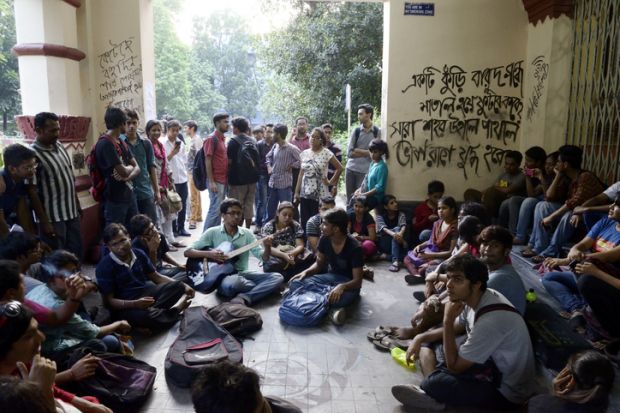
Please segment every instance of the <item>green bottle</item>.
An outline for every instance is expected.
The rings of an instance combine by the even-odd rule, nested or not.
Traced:
[[[535,292],[534,289],[529,289],[529,291],[527,292],[525,297],[527,302],[532,303],[536,301],[537,297]]]

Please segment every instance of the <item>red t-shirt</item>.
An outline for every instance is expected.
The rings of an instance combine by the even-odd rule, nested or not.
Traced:
[[[422,231],[426,229],[432,229],[433,222],[429,220],[429,216],[437,214],[436,210],[428,206],[426,201],[417,206],[414,211],[414,217],[413,230],[415,234],[419,234]]]
[[[213,178],[215,182],[225,185],[227,183],[228,169],[228,159],[225,138],[219,131],[216,131],[207,137],[203,145],[206,157],[211,157],[211,161],[213,173]]]

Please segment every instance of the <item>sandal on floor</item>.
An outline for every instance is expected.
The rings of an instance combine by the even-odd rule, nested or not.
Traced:
[[[373,345],[378,349],[382,351],[390,352],[394,348],[408,349],[409,344],[410,340],[401,340],[391,336],[387,336],[379,340],[374,340]]]
[[[542,263],[545,261],[546,257],[538,255],[536,255],[530,258],[530,259],[533,263],[538,264]]]
[[[397,272],[401,269],[400,268],[398,264],[399,263],[392,263],[388,269],[391,272]]]
[[[521,252],[521,255],[526,258],[531,258],[538,255],[538,254],[529,247],[525,247]]]
[[[404,278],[408,285],[416,285],[425,284],[425,280],[423,277],[411,274],[407,274]]]
[[[377,328],[368,332],[367,337],[370,341],[380,340],[389,335],[394,334],[395,334],[397,327],[387,326],[389,327],[379,326]]]

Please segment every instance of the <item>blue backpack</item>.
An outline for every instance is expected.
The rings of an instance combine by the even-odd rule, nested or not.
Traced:
[[[283,298],[279,310],[279,316],[282,323],[295,326],[314,326],[320,324],[328,313],[329,308],[329,304],[327,296],[333,286],[312,282],[305,283],[295,283]]]

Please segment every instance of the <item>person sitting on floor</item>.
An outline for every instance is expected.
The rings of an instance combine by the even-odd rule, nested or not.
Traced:
[[[376,243],[377,237],[376,226],[375,221],[368,211],[367,202],[367,197],[360,195],[356,195],[352,198],[353,208],[353,212],[348,214],[348,229],[350,234],[361,244],[364,257],[365,260],[372,258],[377,252],[377,247]]]
[[[526,191],[525,176],[520,168],[523,156],[519,151],[509,150],[504,154],[504,172],[499,175],[493,185],[485,190],[482,195],[482,202],[492,218],[497,217],[502,203],[514,196],[524,196]]]
[[[447,266],[448,281],[447,285],[449,300],[445,308],[442,326],[416,336],[407,350],[406,357],[408,361],[420,360],[420,365],[424,378],[420,386],[408,385],[397,385],[391,388],[393,396],[405,405],[432,410],[443,410],[446,406],[483,408],[495,411],[502,411],[515,409],[524,404],[531,395],[535,370],[534,353],[525,321],[503,295],[491,289],[487,289],[488,271],[484,263],[468,254],[454,259]],[[455,338],[461,334],[466,334],[465,342],[459,347]]]
[[[193,383],[191,393],[193,405],[196,413],[212,413],[216,412],[245,413],[301,413],[301,410],[286,400],[276,397],[262,395],[260,388],[260,379],[258,374],[253,370],[243,365],[225,360],[209,365],[201,370]]]
[[[115,333],[127,334],[131,328],[127,321],[121,320],[100,327],[94,324],[83,307],[77,310],[64,324],[52,326],[42,326],[42,331],[46,334],[47,338],[42,347],[42,354],[53,359],[58,362],[61,369],[65,368],[70,355],[75,349],[84,347],[100,351],[121,352],[121,344]],[[73,290],[71,279],[76,276],[80,277],[79,260],[74,254],[63,250],[56,250],[42,261],[41,276],[45,284],[36,287],[26,295],[27,299],[49,309],[56,309],[65,306],[65,301],[73,299],[76,294]]]
[[[383,207],[381,213],[377,214],[376,218],[377,226],[377,232],[379,235],[379,250],[384,254],[389,256],[392,263],[388,270],[392,272],[398,272],[400,269],[400,263],[406,254],[408,245],[405,239],[405,233],[407,228],[405,212],[400,212],[396,198],[392,195],[385,195],[383,201]]]
[[[351,304],[359,297],[362,284],[363,255],[361,245],[353,236],[348,234],[347,227],[349,219],[344,210],[337,208],[327,212],[323,217],[323,221],[321,225],[322,235],[319,241],[316,261],[311,267],[292,277],[289,283],[291,289],[299,288],[295,283],[315,282],[329,285],[334,287],[329,294],[328,298],[331,308],[336,309],[330,313],[331,320],[337,325],[343,324],[346,318],[345,308]]]
[[[335,199],[332,196],[322,197],[319,204],[319,213],[315,215],[309,219],[306,225],[306,231],[307,245],[310,250],[316,255],[319,238],[320,240],[321,232],[320,227],[322,222],[322,218],[326,212],[336,207]]]
[[[615,375],[614,368],[608,358],[598,352],[590,350],[571,355],[566,366],[553,380],[553,386],[551,394],[543,394],[533,397],[528,404],[528,413],[604,413],[608,411],[609,397],[613,387]]]
[[[546,201],[537,204],[534,213],[533,233],[528,246],[522,251],[522,255],[536,263],[543,262],[545,257],[559,257],[564,244],[569,241],[575,230],[575,226],[571,222],[572,212],[574,208],[581,205],[587,200],[600,193],[605,189],[598,178],[591,172],[581,169],[583,150],[573,145],[565,145],[559,148],[559,160],[556,166],[556,176],[548,191],[554,191],[566,177],[571,180],[566,202],[562,204]]]
[[[404,264],[411,275],[425,277],[420,273],[425,271],[429,264],[438,264],[445,259],[450,257],[451,253],[455,247],[458,238],[457,223],[457,210],[456,201],[451,196],[447,196],[440,199],[438,203],[438,208],[439,220],[434,223],[431,237],[429,240],[417,245],[413,250],[408,253],[404,260]]]
[[[104,245],[111,251],[97,264],[96,275],[100,291],[105,303],[115,319],[125,319],[135,328],[142,328],[150,330],[159,330],[167,328],[176,323],[182,311],[188,307],[194,294],[194,290],[187,285],[158,273],[148,257],[140,250],[132,248],[130,237],[124,225],[114,223],[109,225],[104,229],[103,236]]]
[[[131,218],[130,223],[129,232],[132,239],[132,247],[142,251],[148,256],[158,272],[163,275],[178,281],[185,281],[186,278],[185,265],[180,263],[171,256],[168,242],[163,234],[159,232],[150,218],[147,215],[139,214]]]
[[[599,194],[587,200],[580,206],[574,208],[572,220],[575,225],[582,219],[587,229],[590,230],[598,221],[606,216],[613,202],[620,194],[620,181],[618,181]]]
[[[555,269],[561,266],[574,266],[579,262],[595,259],[603,263],[616,263],[620,261],[620,197],[617,197],[609,209],[607,217],[599,221],[583,239],[572,247],[567,258],[547,258],[544,263],[547,268]],[[568,314],[562,314],[571,319],[575,318],[575,323],[583,321],[583,312],[586,302],[579,293],[578,281],[572,269],[565,271],[554,271],[544,274],[542,281],[545,288],[561,305]]]
[[[35,264],[40,262],[42,257],[42,252],[41,243],[38,237],[26,232],[18,231],[12,231],[5,239],[0,247],[0,258],[8,260],[12,260],[18,262],[20,273],[24,275],[24,281],[26,292],[27,293],[37,286],[43,284],[40,280],[28,275],[29,269]]]
[[[279,289],[284,280],[283,276],[278,273],[267,273],[256,271],[250,271],[248,262],[250,253],[263,262],[267,261],[271,253],[272,237],[264,237],[262,241],[263,249],[258,244],[250,250],[242,253],[234,263],[235,273],[225,276],[218,287],[218,293],[224,297],[230,298],[232,302],[252,305]],[[251,230],[242,226],[243,219],[241,202],[233,198],[228,198],[221,203],[220,210],[223,222],[220,226],[209,228],[185,252],[185,257],[204,259],[214,262],[222,263],[228,260],[227,253],[233,251],[222,251],[224,245],[231,245],[232,249],[237,249],[254,243],[256,239]]]
[[[440,219],[437,212],[438,202],[444,195],[445,189],[443,182],[435,180],[428,183],[427,188],[427,199],[415,207],[412,222],[412,241],[418,243],[426,241],[430,238],[434,222]]]
[[[102,405],[93,397],[80,397],[59,388],[55,383],[61,375],[56,373],[56,362],[40,356],[40,348],[45,339],[45,335],[38,329],[38,324],[29,309],[17,301],[9,301],[0,303],[0,376],[21,376],[24,380],[28,379],[34,381],[45,395],[46,403],[56,408],[52,411],[65,413],[79,411],[86,413],[113,413],[110,409]]]
[[[300,224],[293,219],[295,207],[291,202],[283,201],[278,206],[275,217],[264,225],[262,229],[262,236],[268,236],[273,235],[272,239],[271,256],[263,265],[264,270],[268,272],[277,272],[283,275],[286,280],[309,267],[314,259],[311,252],[306,253],[304,238],[304,232]]]

